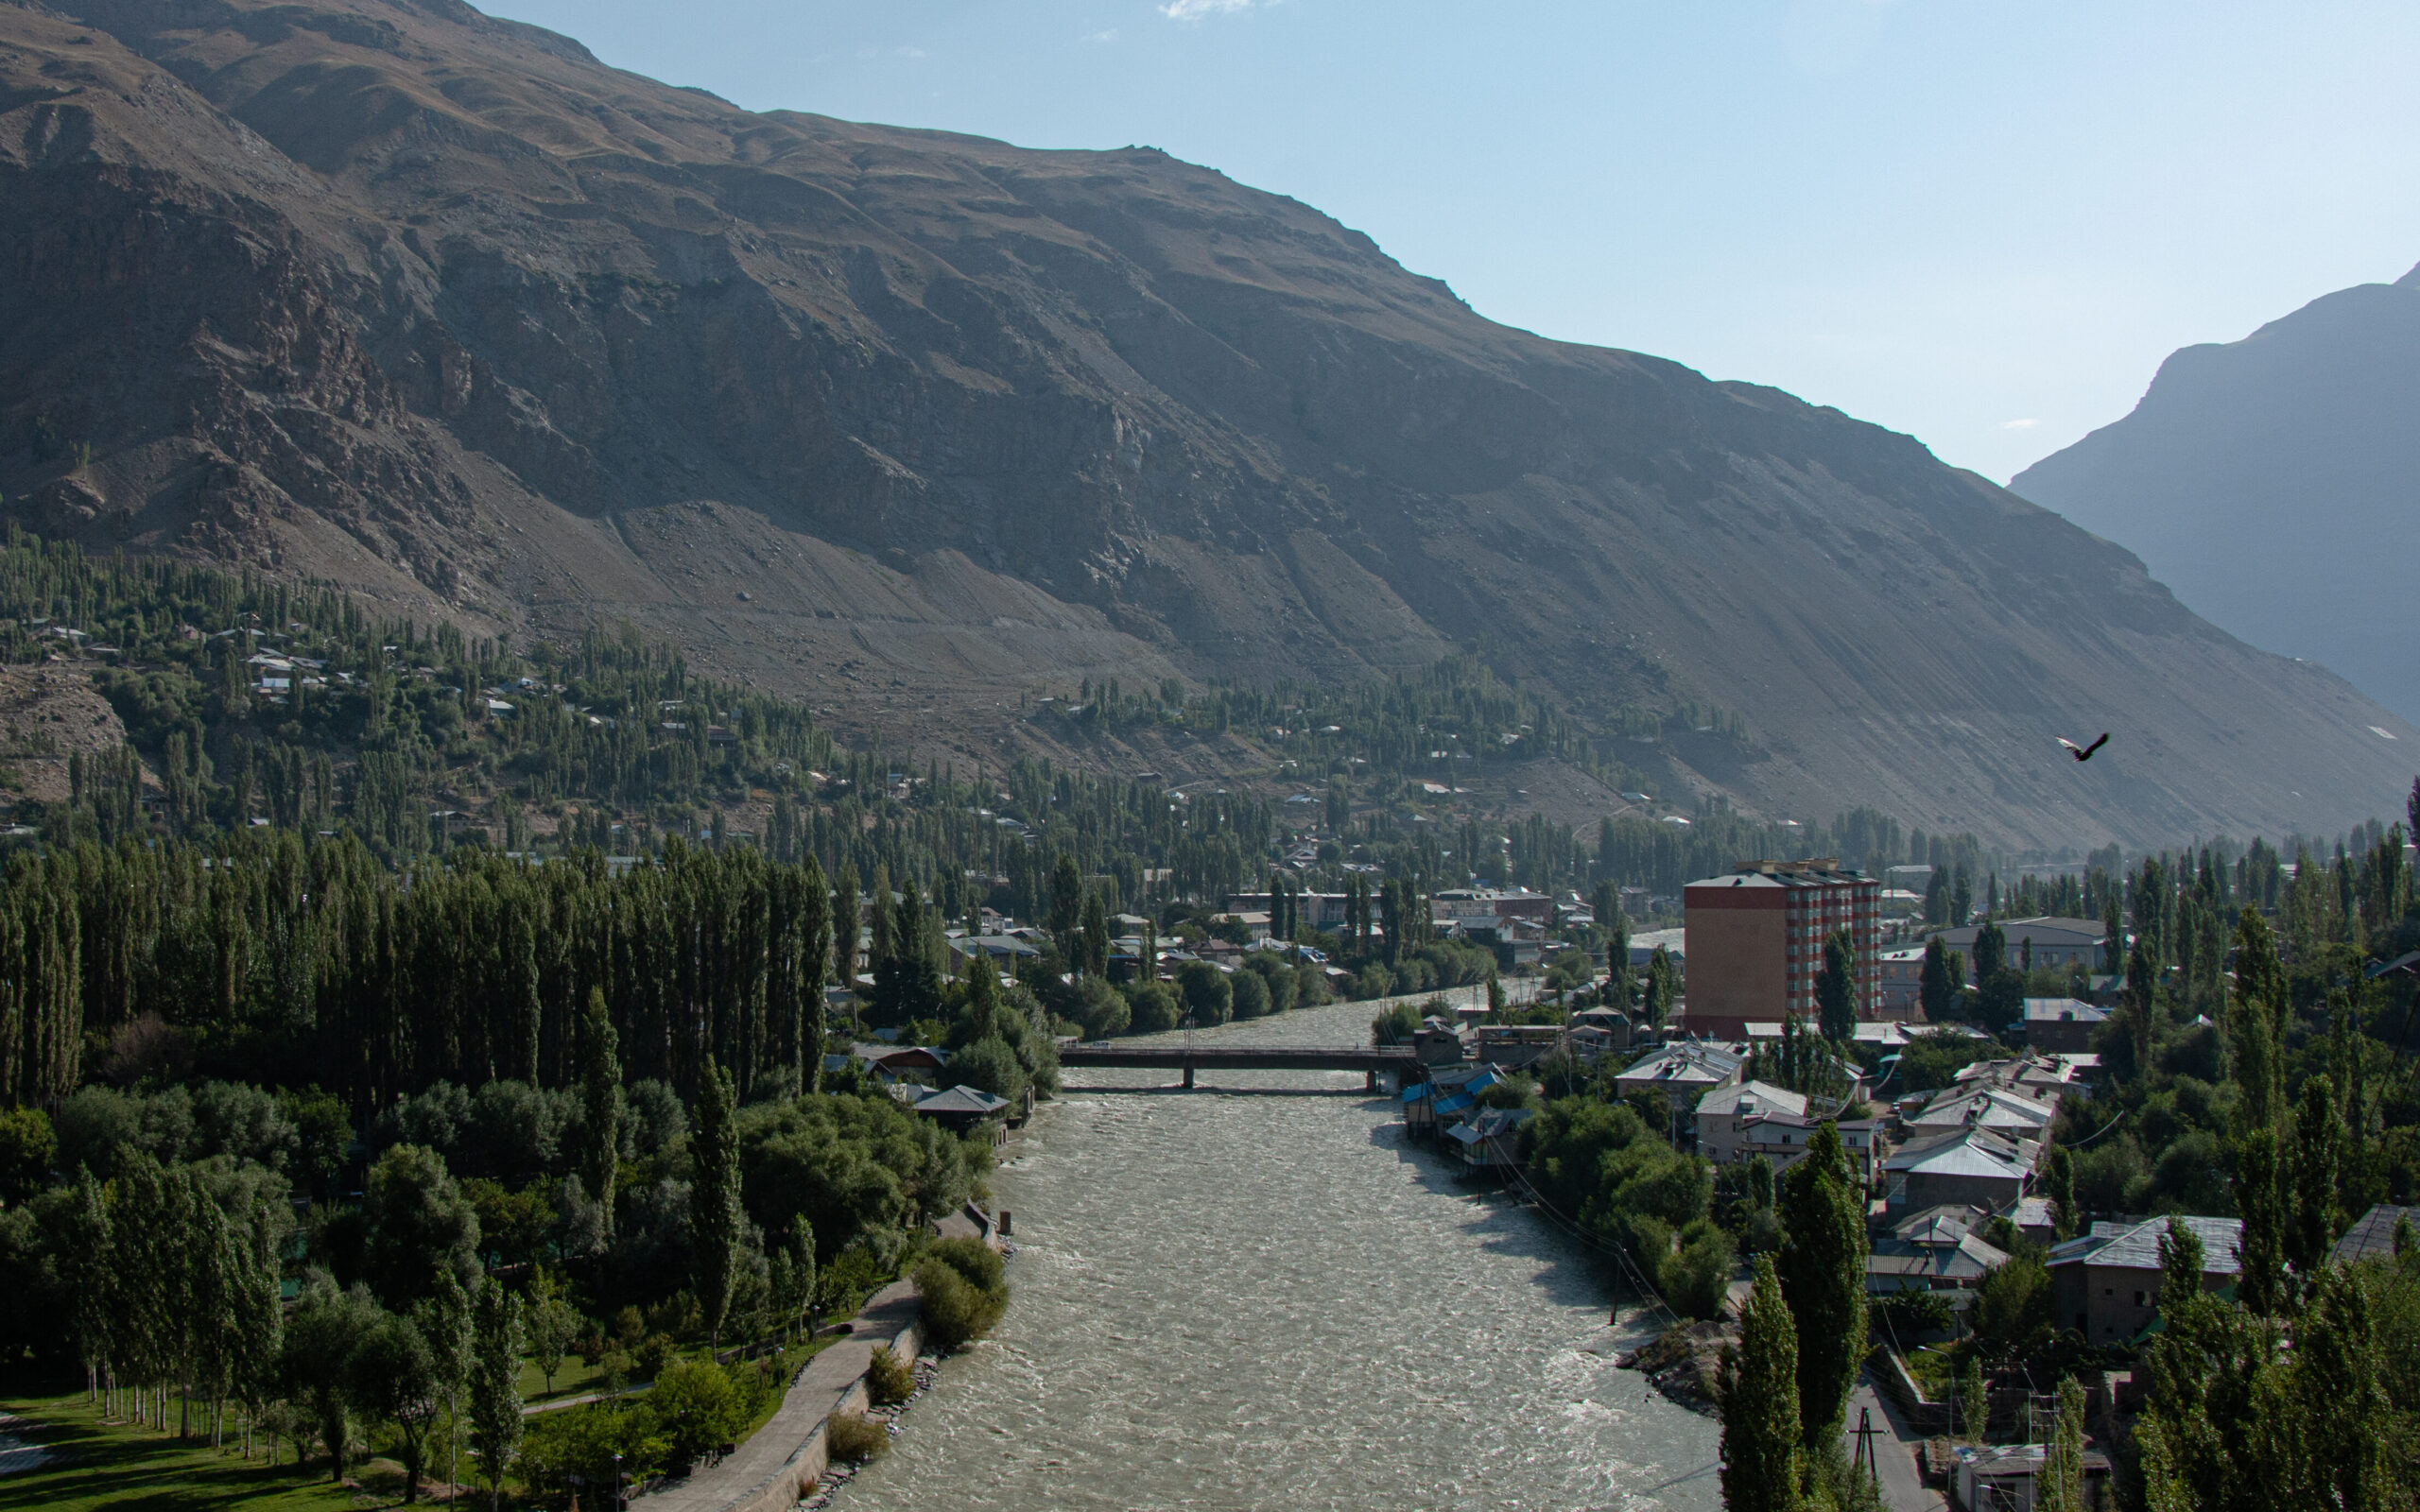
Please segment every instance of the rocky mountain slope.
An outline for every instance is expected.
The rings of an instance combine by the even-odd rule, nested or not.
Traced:
[[[1018,694],[1091,676],[1359,679],[1416,668],[1459,646],[1558,694],[1614,742],[1620,710],[1700,701],[1744,715],[1747,742],[1698,741],[1673,757],[1677,780],[1782,816],[1872,802],[1911,823],[2062,845],[2336,824],[2397,807],[2420,737],[2324,670],[2252,650],[2188,613],[2128,554],[1884,431],[1773,390],[1497,327],[1320,213],[1147,149],[1063,153],[736,107],[601,66],[575,43],[444,0],[14,0],[0,10],[0,487],[15,518],[96,543],[240,560],[522,637],[620,618],[678,637],[698,658],[941,751],[996,752],[1019,740]],[[2083,768],[2049,742],[2109,728],[2118,740]]]
[[[2420,558],[2420,267],[2392,284],[2366,284],[2329,294],[2233,343],[2189,346],[2168,358],[2135,411],[2021,473],[2013,490],[2141,553],[2152,571],[2195,610],[2256,645],[2321,662],[2409,719],[2420,719],[2420,659],[2412,655],[2412,566]]]

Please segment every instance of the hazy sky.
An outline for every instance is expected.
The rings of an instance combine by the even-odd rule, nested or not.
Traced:
[[[1327,211],[1495,319],[1556,337],[1658,352],[1721,377],[1761,381],[1919,437],[1945,459],[1999,478],[2128,411],[2167,352],[2193,341],[2230,340],[2330,289],[2398,277],[2420,259],[2420,5],[2395,4],[1950,0],[488,0],[489,9],[579,37],[606,62],[711,90],[751,109],[789,108],[1057,147],[1155,146]]]

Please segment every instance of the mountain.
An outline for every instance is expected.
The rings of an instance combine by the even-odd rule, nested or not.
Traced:
[[[2408,719],[2420,719],[2420,659],[2411,654],[2414,562],[2420,562],[2420,267],[2392,284],[2365,284],[2327,295],[2233,343],[2190,346],[2170,355],[2131,414],[2028,469],[2011,483],[2012,490],[2140,553],[2152,573],[2196,610],[2252,644],[2322,662]]]
[[[2254,650],[2193,616],[2129,554],[1883,430],[1771,389],[1496,326],[1324,215],[1149,149],[1060,152],[735,106],[602,66],[575,42],[443,0],[18,0],[0,7],[0,489],[12,519],[96,545],[233,560],[523,639],[622,620],[677,638],[700,664],[816,700],[844,730],[878,723],[919,753],[994,761],[1037,740],[1022,698],[1089,677],[1357,680],[1420,669],[1459,649],[1556,696],[1631,769],[1661,773],[1666,802],[1719,792],[1773,816],[1872,804],[1910,823],[2055,846],[2339,825],[2398,806],[2419,734],[2322,669]],[[2052,735],[2118,732],[2089,767],[2066,762]],[[1131,753],[1073,750],[1115,769]]]

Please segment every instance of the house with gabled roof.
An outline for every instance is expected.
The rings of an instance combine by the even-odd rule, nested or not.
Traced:
[[[1968,1205],[1996,1212],[2012,1209],[2020,1200],[2039,1155],[2040,1145],[1971,1125],[1912,1141],[1884,1160],[1888,1211],[1901,1212],[1943,1205]]]
[[[2080,1331],[2094,1346],[2135,1339],[2156,1318],[2164,1274],[2159,1246],[2171,1220],[2160,1217],[2141,1220],[2100,1221],[2087,1234],[2052,1246],[2048,1259],[2058,1326]],[[2241,1219],[2181,1215],[2175,1220],[2196,1235],[2203,1245],[2203,1283],[2205,1291],[2218,1292],[2233,1284],[2240,1271]]]

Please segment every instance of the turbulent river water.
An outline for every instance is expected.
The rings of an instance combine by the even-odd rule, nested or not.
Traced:
[[[1013,1301],[994,1337],[944,1365],[940,1386],[909,1413],[892,1452],[842,1493],[841,1510],[1267,1508],[1366,1512],[1455,1509],[1717,1508],[1716,1425],[1649,1392],[1643,1377],[1614,1368],[1615,1350],[1637,1345],[1644,1327],[1608,1327],[1608,1287],[1585,1251],[1530,1211],[1461,1185],[1443,1159],[1404,1142],[1390,1100],[1360,1092],[1359,1074],[1229,1073],[1192,1093],[1167,1090],[1173,1073],[1081,1069],[1012,1143],[992,1187],[1014,1219]],[[1203,1040],[1323,1046],[1366,1041],[1371,1005],[1355,1004],[1222,1027]]]

